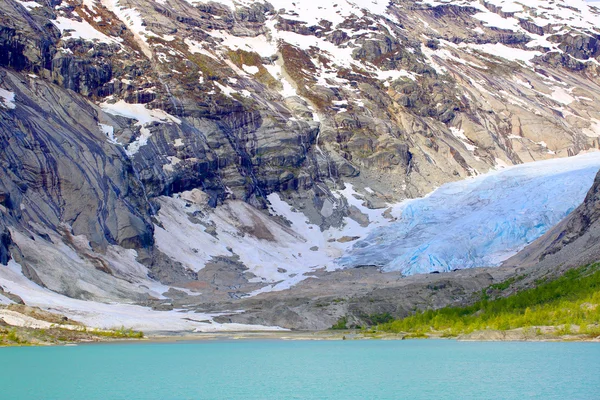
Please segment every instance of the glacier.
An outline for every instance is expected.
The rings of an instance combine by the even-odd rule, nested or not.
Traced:
[[[496,171],[467,180],[446,184],[426,197],[407,201],[400,205],[394,214],[400,214],[396,221],[388,225],[375,228],[364,239],[357,242],[336,262],[343,267],[355,267],[363,265],[373,265],[382,267],[384,271],[400,271],[406,275],[438,271],[444,272],[456,269],[497,266],[535,240],[560,221],[582,203],[600,167],[600,152],[593,152],[574,157],[524,164]]]

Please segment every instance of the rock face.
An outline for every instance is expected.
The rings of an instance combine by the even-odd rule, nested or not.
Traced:
[[[288,241],[302,242],[302,237],[289,231],[290,221],[271,213],[275,193],[319,229],[341,226],[346,216],[363,228],[372,222],[359,205],[382,209],[392,202],[424,195],[444,183],[473,176],[500,166],[574,155],[600,147],[599,13],[581,1],[557,1],[541,9],[495,0],[451,1],[434,0],[340,1],[334,4],[301,1],[77,0],[28,1],[4,0],[0,4],[0,264],[20,270],[31,282],[61,294],[84,300],[123,301],[164,308],[163,299],[205,292],[199,303],[239,297],[277,285],[279,276],[296,277],[289,264],[262,266],[264,277],[252,275],[233,249],[219,249],[218,258],[206,260],[204,246],[218,246],[210,240],[188,246],[196,252],[178,261],[157,244],[157,237],[168,238],[175,224],[166,224],[160,208],[185,193],[202,191],[202,201],[234,230],[228,233],[209,217],[213,212],[182,199],[183,219],[213,238],[229,236],[276,254],[277,232]],[[288,257],[295,266],[309,253],[313,270],[326,243]],[[573,240],[586,221],[580,220],[560,240],[580,242],[585,235]],[[340,197],[344,184],[352,184],[358,193]],[[255,207],[251,213],[234,213],[245,208],[240,203]],[[359,237],[349,233],[344,240],[350,243]]]
[[[11,258],[9,248],[12,243],[10,233],[6,227],[2,227],[2,231],[0,233],[0,264],[6,265]]]
[[[108,244],[118,244],[127,248],[148,246],[152,244],[152,230],[140,182],[136,177],[131,163],[119,147],[106,141],[98,128],[97,117],[98,109],[87,101],[43,80],[28,78],[32,81],[23,85],[22,78],[11,71],[3,70],[2,75],[3,84],[25,102],[12,110],[0,110],[3,115],[0,125],[0,142],[2,147],[0,185],[9,197],[10,203],[6,208],[11,218],[39,224],[54,231],[60,230],[63,225],[68,225],[75,235],[86,235],[94,245],[104,247]]]

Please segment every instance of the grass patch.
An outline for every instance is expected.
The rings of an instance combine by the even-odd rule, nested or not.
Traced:
[[[8,330],[0,330],[0,346],[18,346],[29,345],[29,341],[21,337],[15,329]]]
[[[98,330],[90,332],[97,336],[112,338],[121,338],[140,339],[144,337],[143,332],[139,331],[135,331],[130,328],[120,327],[121,328],[111,330],[103,331]]]
[[[502,291],[507,289],[513,284],[519,281],[524,279],[526,277],[525,275],[521,275],[516,277],[512,277],[508,279],[507,280],[497,284],[490,285],[488,289],[497,290]]]
[[[563,335],[573,332],[572,326],[586,327],[581,332],[595,337],[600,334],[600,264],[599,263],[568,271],[556,280],[543,282],[535,288],[524,290],[508,297],[491,300],[483,293],[481,300],[470,306],[464,307],[447,307],[442,309],[424,311],[403,319],[381,324],[377,327],[379,331],[398,333],[404,332],[413,333],[442,332],[449,337],[486,329],[506,330],[539,326],[550,326],[561,327],[556,331]],[[489,288],[499,290],[506,289],[520,278],[517,277]]]
[[[428,337],[425,332],[411,332],[404,336],[403,339],[427,339]]]

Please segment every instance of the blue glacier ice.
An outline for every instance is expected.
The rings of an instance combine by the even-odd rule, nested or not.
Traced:
[[[446,184],[426,197],[405,202],[396,209],[394,214],[401,214],[397,221],[385,226],[376,228],[364,239],[359,241],[342,257],[336,261],[342,266],[377,265],[388,271],[401,271],[404,275],[477,267],[496,266],[542,235],[582,203],[600,167],[600,153],[596,152],[568,158],[529,163],[496,171],[467,180]]]

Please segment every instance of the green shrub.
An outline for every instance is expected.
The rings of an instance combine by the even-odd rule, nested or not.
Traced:
[[[347,326],[347,318],[348,317],[344,316],[339,319],[338,319],[337,323],[332,326],[331,329],[334,330],[344,330],[348,329]]]
[[[121,338],[140,339],[144,337],[143,332],[139,331],[135,331],[130,328],[128,329],[122,326],[122,327],[111,330],[105,331],[98,330],[91,332],[95,335],[104,337],[117,338]]]
[[[371,326],[376,325],[384,324],[393,321],[393,318],[389,312],[385,312],[385,313],[376,314],[372,314],[367,316],[366,319]]]
[[[468,307],[448,307],[437,310],[427,310],[399,320],[380,324],[377,330],[398,333],[402,332],[419,333],[436,331],[451,336],[486,329],[505,330],[538,326],[565,326],[564,331],[569,333],[572,325],[597,327],[600,323],[600,263],[568,271],[562,276],[552,281],[540,281],[539,286],[519,292],[508,297],[491,300],[484,289],[481,300]],[[515,277],[489,288],[500,290],[505,289],[523,277]]]
[[[10,343],[20,345],[27,344],[30,343],[26,340],[21,338],[16,331],[16,330],[12,329],[8,331],[4,337],[6,341]]]

